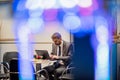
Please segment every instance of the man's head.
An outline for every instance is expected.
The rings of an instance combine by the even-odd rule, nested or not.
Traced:
[[[62,38],[60,33],[57,32],[53,34],[51,38],[52,38],[53,42],[57,45],[60,45],[62,41]]]

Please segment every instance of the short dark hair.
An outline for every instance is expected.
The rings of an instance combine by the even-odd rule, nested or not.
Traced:
[[[55,38],[59,38],[60,39],[61,38],[61,34],[57,32],[55,32],[52,36],[51,38],[54,39]]]

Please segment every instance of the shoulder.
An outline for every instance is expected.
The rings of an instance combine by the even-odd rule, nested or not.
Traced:
[[[68,45],[68,46],[72,45],[72,43],[67,41],[64,41],[63,39],[63,45]]]
[[[56,46],[53,42],[52,45],[52,46]]]

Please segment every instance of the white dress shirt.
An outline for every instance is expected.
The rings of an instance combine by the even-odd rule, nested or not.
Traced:
[[[63,48],[63,40],[60,45],[59,44],[57,47],[57,57],[59,54],[59,46],[62,47],[61,48],[61,52],[60,56],[62,56]]]

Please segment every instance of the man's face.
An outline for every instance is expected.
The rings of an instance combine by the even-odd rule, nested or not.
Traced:
[[[52,39],[53,41],[56,45],[60,45],[62,40],[60,39],[62,38],[54,38]]]

